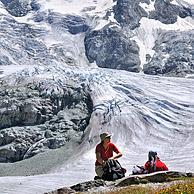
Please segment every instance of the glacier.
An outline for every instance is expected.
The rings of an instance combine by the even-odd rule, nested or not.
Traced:
[[[50,95],[54,90],[54,94],[60,95],[63,91],[63,84],[74,84],[81,88],[86,88],[91,98],[93,105],[93,109],[88,125],[84,131],[82,141],[77,147],[63,147],[38,154],[30,158],[13,163],[0,163],[1,174],[0,181],[0,194],[28,194],[43,193],[66,186],[70,186],[79,182],[90,180],[94,178],[95,146],[99,141],[99,134],[104,131],[112,133],[112,140],[124,155],[119,160],[127,170],[127,174],[131,173],[132,167],[137,164],[142,165],[146,162],[148,150],[155,150],[171,170],[186,172],[194,172],[194,141],[194,79],[161,76],[157,75],[147,75],[142,72],[138,73],[128,72],[124,70],[103,68],[99,68],[95,62],[90,63],[85,55],[84,39],[85,28],[81,28],[81,32],[77,32],[73,25],[70,27],[60,21],[69,21],[65,14],[82,17],[78,21],[81,26],[85,26],[89,29],[100,30],[108,25],[120,28],[119,24],[114,18],[113,8],[117,3],[106,0],[82,0],[78,2],[74,0],[65,1],[43,0],[37,0],[36,3],[40,5],[39,11],[29,11],[27,15],[21,17],[11,16],[0,2],[1,31],[1,42],[0,52],[4,57],[0,66],[0,81],[1,87],[26,87],[31,84],[36,85],[47,81],[43,89],[46,95]],[[141,69],[146,62],[146,53],[153,57],[155,52],[154,45],[160,32],[169,31],[188,32],[194,28],[193,17],[180,18],[173,24],[164,24],[159,21],[142,17],[140,21],[140,26],[132,31],[132,39],[136,41],[140,49]],[[172,4],[193,7],[194,3],[190,0],[173,0]],[[146,4],[139,4],[148,12],[154,9],[153,0],[149,7],[145,8]],[[125,34],[130,34],[131,30],[126,27],[124,29]],[[72,28],[76,34],[69,33]],[[111,12],[107,17],[107,12]],[[41,22],[36,20],[41,18]],[[19,30],[27,30],[24,32]]]
[[[79,83],[86,83],[90,86],[92,100],[94,104],[94,110],[87,128],[85,138],[79,148],[71,151],[75,153],[67,161],[51,170],[48,174],[23,177],[24,176],[16,177],[12,176],[0,178],[1,193],[35,193],[52,190],[64,186],[69,186],[78,182],[85,181],[93,178],[95,174],[94,172],[95,152],[94,148],[99,139],[99,133],[105,130],[110,132],[113,136],[112,140],[120,149],[124,156],[119,161],[125,166],[130,174],[132,167],[136,164],[142,164],[146,161],[148,150],[157,150],[162,160],[164,160],[170,169],[186,172],[194,171],[193,163],[194,159],[193,151],[194,145],[193,141],[194,135],[193,127],[194,125],[194,105],[193,90],[194,88],[193,79],[179,78],[171,78],[143,75],[121,71],[92,69],[86,71],[82,69],[72,70],[65,68],[63,74],[53,70],[53,73],[62,79],[65,72],[69,72],[71,76],[78,75],[74,78]],[[43,74],[39,77],[31,73],[33,81],[37,79],[49,79],[50,73]],[[36,165],[35,160],[28,159],[32,164],[28,165],[32,167]],[[19,167],[16,164],[12,164],[8,169],[14,169]],[[13,85],[14,81],[13,76],[10,81]],[[48,163],[43,160],[41,165]],[[25,160],[18,164],[20,167]],[[58,153],[65,155],[64,151]],[[52,156],[52,152],[48,153]]]

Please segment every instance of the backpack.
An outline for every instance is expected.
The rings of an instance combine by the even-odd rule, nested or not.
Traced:
[[[105,165],[103,167],[104,174],[102,175],[102,179],[104,180],[113,181],[117,179],[119,179],[125,177],[126,169],[122,168],[120,164],[117,160],[109,159],[111,160],[106,161]]]

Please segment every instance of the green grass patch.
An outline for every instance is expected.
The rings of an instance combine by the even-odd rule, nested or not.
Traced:
[[[169,187],[165,188],[166,189],[162,189],[156,192],[156,194],[194,194],[194,182],[187,182],[183,183],[178,183]]]

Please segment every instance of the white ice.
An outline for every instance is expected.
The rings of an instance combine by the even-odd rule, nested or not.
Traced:
[[[90,92],[95,110],[91,116],[90,123],[86,131],[85,139],[79,148],[73,151],[72,159],[68,162],[59,165],[52,169],[49,174],[21,177],[0,177],[0,193],[3,194],[7,193],[12,194],[20,193],[29,194],[41,193],[53,190],[61,187],[68,186],[87,180],[92,180],[95,175],[94,171],[95,155],[94,150],[95,146],[99,141],[99,134],[103,131],[109,131],[112,135],[112,141],[116,144],[123,154],[123,157],[119,160],[128,171],[129,175],[134,164],[143,165],[147,158],[147,154],[149,150],[156,150],[161,158],[171,170],[176,170],[186,172],[194,171],[194,152],[193,154],[194,144],[193,140],[194,136],[194,97],[193,93],[194,89],[194,80],[183,78],[165,78],[140,74],[136,74],[123,71],[92,69],[73,69],[52,67],[51,72],[60,80],[72,78],[80,84],[80,80],[90,85]],[[32,79],[34,81],[42,79],[46,79],[48,72],[44,66],[38,71],[32,68],[29,71],[28,83]],[[10,77],[10,84],[14,84],[14,80],[20,75],[20,71],[17,74]],[[52,159],[52,152],[48,153]],[[35,156],[37,160],[39,156]],[[39,72],[36,76],[36,71]],[[33,162],[30,166],[32,168]]]

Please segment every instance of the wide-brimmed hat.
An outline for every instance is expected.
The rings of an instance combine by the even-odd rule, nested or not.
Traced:
[[[100,133],[100,137],[101,141],[104,141],[106,138],[111,137],[111,134],[107,133],[109,132],[105,132],[101,134]]]

